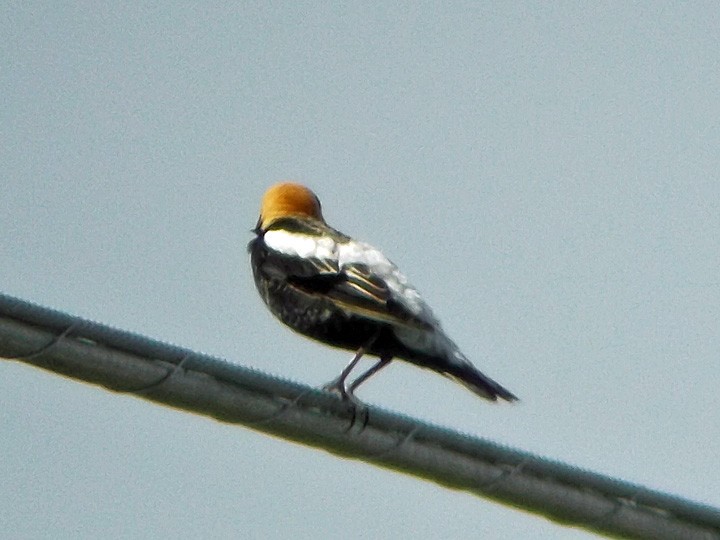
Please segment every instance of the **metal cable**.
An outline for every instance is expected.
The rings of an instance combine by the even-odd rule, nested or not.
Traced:
[[[363,422],[357,421],[356,411],[331,394],[192,351],[58,312],[0,294],[0,356],[104,387],[246,427],[409,474],[545,516],[551,520],[605,534],[633,538],[672,539],[720,539],[720,510],[715,508],[625,482],[429,424],[371,406],[363,412]]]

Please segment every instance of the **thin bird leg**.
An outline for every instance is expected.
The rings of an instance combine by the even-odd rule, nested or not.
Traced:
[[[357,364],[365,353],[367,348],[361,347],[356,353],[352,360],[350,361],[337,378],[323,386],[324,390],[332,392],[338,392],[343,399],[350,399],[350,397],[345,382],[348,376],[352,370]]]
[[[346,381],[347,377],[377,338],[377,333],[364,345],[358,349],[354,357],[343,370],[338,377],[329,383],[323,386],[324,390],[332,392],[338,392],[343,399],[346,400],[354,401],[352,394],[352,392],[348,392]]]
[[[348,392],[350,395],[354,395],[354,390],[358,387],[369,378],[376,373],[388,365],[392,361],[392,356],[387,357],[383,357],[373,366],[352,382],[348,388]]]
[[[353,418],[351,424],[351,428],[355,421],[355,412],[354,407],[361,404],[360,400],[357,399],[354,393],[355,389],[366,380],[389,364],[392,359],[392,355],[385,357],[381,357],[378,362],[352,382],[347,390],[347,395],[349,400],[353,405]],[[366,427],[369,421],[369,410],[364,409],[363,429]]]

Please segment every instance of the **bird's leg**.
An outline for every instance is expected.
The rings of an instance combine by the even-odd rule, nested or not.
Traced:
[[[355,389],[366,380],[373,375],[389,364],[392,359],[392,356],[382,357],[379,361],[349,385],[346,391],[347,397],[351,403],[353,408],[353,416],[350,428],[355,424],[357,411],[355,409],[357,406],[362,404],[356,397],[354,393]],[[361,414],[363,418],[362,423],[362,430],[366,427],[369,421],[369,411],[365,408],[361,408]]]
[[[358,387],[369,378],[376,373],[388,365],[392,361],[392,356],[387,357],[381,357],[379,361],[373,366],[352,382],[349,387],[347,391],[351,396],[354,395],[354,390]]]
[[[356,353],[352,360],[350,361],[337,378],[323,386],[323,389],[330,392],[338,392],[343,399],[350,399],[350,397],[345,382],[348,376],[352,370],[357,364],[365,353],[366,352],[365,347],[361,347]]]
[[[346,384],[347,377],[377,338],[375,333],[367,343],[359,348],[351,361],[347,365],[336,379],[323,386],[323,390],[339,393],[343,400],[348,400],[353,402],[357,401],[352,394],[352,389],[358,385],[354,383],[349,391]],[[378,371],[374,367],[369,371]],[[364,375],[360,377],[368,377]]]

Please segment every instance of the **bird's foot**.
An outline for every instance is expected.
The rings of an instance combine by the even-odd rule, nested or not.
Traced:
[[[335,394],[341,397],[347,394],[347,389],[345,388],[344,381],[338,379],[334,379],[334,380],[322,386],[322,390]]]
[[[342,380],[336,379],[324,385],[321,389],[339,396],[343,402],[347,403],[349,407],[349,411],[351,415],[351,421],[349,429],[352,429],[358,419],[362,419],[362,428],[364,429],[367,425],[369,418],[367,407],[356,397],[352,391],[352,387],[349,389]]]
[[[357,406],[363,406],[362,402],[353,394],[354,387],[348,387],[343,380],[336,379],[322,386],[323,390],[339,396],[344,401]]]

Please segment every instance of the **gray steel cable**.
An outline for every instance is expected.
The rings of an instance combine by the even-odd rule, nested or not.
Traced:
[[[634,538],[671,539],[720,539],[720,510],[709,506],[605,476],[373,407],[356,411],[332,395],[215,358],[42,307],[0,293],[0,356],[101,386],[229,422],[409,474],[545,516],[551,520],[605,534]]]

